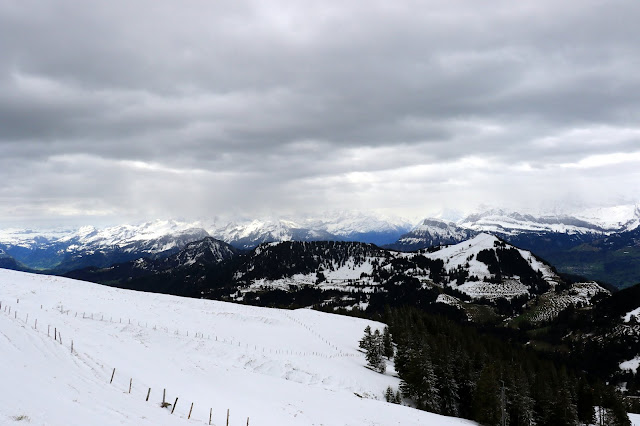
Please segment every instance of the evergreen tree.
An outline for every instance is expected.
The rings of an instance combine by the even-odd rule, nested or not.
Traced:
[[[566,372],[563,367],[558,374],[559,378],[558,384],[556,388],[555,395],[553,402],[553,414],[554,424],[560,426],[564,425],[568,426],[577,424],[578,418],[575,404],[573,400],[572,391]]]
[[[376,371],[383,373],[386,371],[386,363],[383,358],[383,345],[382,336],[377,328],[371,338],[371,342],[368,349],[366,351],[366,359],[369,366]]]
[[[442,367],[439,376],[439,385],[438,387],[440,396],[441,406],[440,412],[445,415],[452,416],[459,416],[459,401],[458,386],[454,371],[454,366],[451,358],[448,358]]]
[[[364,330],[364,336],[359,342],[359,346],[362,350],[367,351],[368,351],[372,344],[373,338],[371,330],[371,328],[368,324]]]
[[[472,404],[472,409],[473,419],[484,425],[500,425],[501,415],[499,393],[500,389],[495,369],[493,365],[487,364],[482,370],[477,382],[476,388]]]
[[[529,426],[534,424],[534,406],[535,402],[531,396],[529,381],[524,371],[520,368],[515,371],[513,379],[509,387],[509,392],[511,396],[509,407],[509,413],[510,425],[523,426]]]
[[[394,354],[394,350],[391,335],[389,331],[389,328],[385,326],[383,333],[383,350],[384,356],[390,359],[392,358]]]
[[[395,396],[391,386],[388,386],[385,393],[385,400],[388,402],[394,403],[395,401]]]
[[[584,379],[582,379],[578,382],[577,397],[577,414],[580,422],[586,424],[593,424],[596,422],[594,409],[595,401],[594,391]]]

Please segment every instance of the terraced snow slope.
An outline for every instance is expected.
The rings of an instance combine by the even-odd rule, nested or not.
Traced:
[[[305,310],[286,311],[122,290],[67,279],[0,270],[0,375],[3,385],[0,389],[0,424],[16,424],[28,420],[33,424],[62,425],[132,425],[209,424],[209,408],[213,408],[213,425],[223,425],[226,421],[226,409],[230,410],[230,425],[245,425],[249,416],[252,425],[450,425],[473,424],[464,420],[440,416],[381,401],[387,385],[397,389],[399,380],[393,376],[393,367],[384,376],[368,370],[357,345],[366,325],[381,327],[379,323]],[[159,407],[163,387],[171,404],[179,397],[174,413]],[[108,383],[115,366],[114,383]],[[144,401],[150,387],[150,401]],[[192,402],[191,419],[187,419]],[[59,331],[60,340],[53,339]],[[131,378],[132,390],[128,393]]]

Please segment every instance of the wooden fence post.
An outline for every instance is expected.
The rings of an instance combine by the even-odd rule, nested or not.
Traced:
[[[57,340],[57,327],[54,327],[54,340]]]
[[[227,413],[226,426],[229,426],[229,410],[228,408]]]
[[[163,390],[163,396],[162,405],[164,406],[166,404],[165,399],[166,392],[166,388],[164,389]]]
[[[146,399],[147,403],[148,402],[151,390],[151,389],[149,386],[148,393]]]
[[[194,405],[192,401],[190,409],[188,416],[188,419],[190,419],[192,413],[193,405]]]
[[[35,319],[35,323],[34,328],[37,329],[37,319]]]
[[[111,378],[110,383],[111,384],[113,380],[115,373],[116,369],[114,366]]]
[[[49,337],[50,335],[50,325],[48,325],[47,333]]]
[[[247,422],[246,426],[249,426],[249,417],[247,417]]]
[[[171,411],[171,413],[172,415],[174,411],[178,401],[178,397],[176,397],[174,404]]]
[[[71,353],[73,353],[73,339],[71,342]]]
[[[210,425],[211,425],[212,417],[212,408],[210,408],[209,424]]]
[[[132,383],[132,378],[130,378],[129,393],[128,391],[129,395],[131,393]]]

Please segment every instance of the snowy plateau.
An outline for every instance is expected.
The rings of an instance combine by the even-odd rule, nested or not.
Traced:
[[[383,324],[304,309],[291,311],[253,307],[228,303],[122,290],[63,278],[0,270],[0,374],[3,384],[0,396],[0,424],[90,425],[143,425],[208,424],[211,412],[213,425],[226,425],[228,409],[230,425],[398,425],[462,425],[475,423],[460,419],[445,417],[386,402],[383,395],[388,385],[397,390],[399,382],[391,362],[385,375],[366,369],[364,355],[358,349],[358,341],[367,325],[379,330]],[[168,407],[160,408],[164,388]]]

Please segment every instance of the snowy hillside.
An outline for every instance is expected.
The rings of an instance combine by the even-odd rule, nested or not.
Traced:
[[[503,298],[510,299],[519,296],[529,297],[554,288],[561,280],[548,265],[539,260],[530,252],[510,246],[493,235],[482,233],[469,240],[460,243],[415,253],[398,253],[359,243],[302,243],[294,242],[269,244],[258,247],[251,255],[241,270],[237,272],[238,283],[246,285],[241,291],[259,292],[264,289],[278,289],[287,291],[294,286],[310,286],[324,290],[340,290],[345,292],[362,291],[366,293],[383,290],[388,281],[395,276],[416,278],[426,287],[445,287],[457,290],[474,299],[484,298],[491,299]]]
[[[440,416],[381,401],[387,385],[397,389],[398,379],[392,376],[393,367],[384,376],[365,368],[364,356],[356,349],[365,325],[380,328],[378,323],[305,310],[285,311],[114,289],[72,280],[2,270],[0,274],[0,358],[0,376],[5,384],[0,397],[0,424],[22,421],[47,425],[126,424],[209,424],[210,408],[214,425],[225,425],[228,411],[230,425],[263,425],[450,425],[473,424],[467,421]],[[164,388],[168,403],[177,405],[159,408]],[[150,388],[149,402],[145,401]]]
[[[474,298],[484,297],[490,299],[501,297],[510,298],[520,295],[528,294],[531,290],[529,284],[522,281],[524,277],[508,277],[504,272],[504,268],[500,267],[502,279],[496,279],[496,272],[491,270],[493,265],[480,258],[483,253],[491,253],[497,264],[502,260],[497,251],[502,248],[514,252],[520,262],[524,263],[529,270],[539,274],[541,279],[546,282],[549,286],[554,287],[559,281],[559,277],[552,271],[551,267],[536,259],[534,255],[528,251],[517,249],[507,245],[491,234],[483,233],[463,243],[443,247],[434,252],[423,252],[426,258],[442,260],[447,271],[463,270],[467,273],[467,277],[452,285],[456,288]]]

